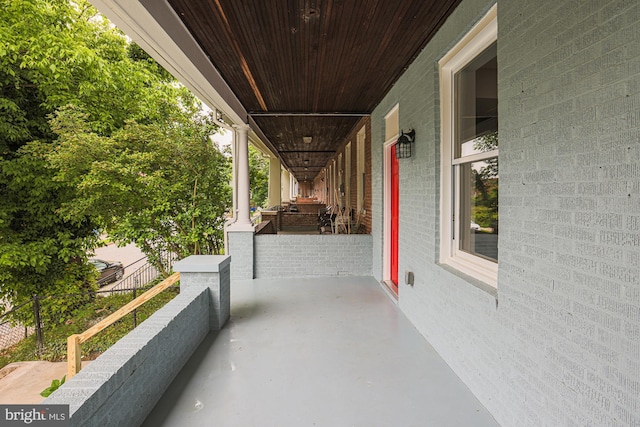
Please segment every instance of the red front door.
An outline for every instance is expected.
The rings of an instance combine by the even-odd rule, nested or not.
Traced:
[[[398,290],[398,261],[399,219],[399,164],[395,154],[396,148],[394,144],[391,149],[391,204],[390,251],[390,278],[392,282],[393,291],[397,294]]]

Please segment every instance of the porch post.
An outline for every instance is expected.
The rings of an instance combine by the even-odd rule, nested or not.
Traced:
[[[250,218],[249,201],[250,197],[249,176],[248,145],[248,133],[250,128],[247,124],[234,125],[237,137],[237,149],[235,157],[237,177],[235,181],[235,187],[237,195],[237,214],[234,222],[226,228],[226,238],[227,242],[226,253],[232,256],[235,261],[231,264],[231,280],[253,279],[254,265],[254,229]]]
[[[238,207],[237,218],[234,224],[230,226],[230,230],[239,231],[253,231],[253,227],[250,218],[249,200],[250,198],[249,173],[248,148],[248,133],[250,129],[249,125],[242,124],[240,125],[234,125],[237,133],[237,151],[236,155],[237,165],[237,183]]]
[[[291,176],[290,182],[291,184],[290,193],[290,197],[295,198],[297,198],[298,192],[298,184],[296,179],[295,176]]]
[[[230,263],[231,257],[218,255],[193,255],[175,263],[173,267],[175,271],[180,272],[180,283],[182,292],[189,292],[190,288],[194,288],[201,289],[203,286],[209,288],[210,294],[210,330],[220,330],[229,318],[230,310]]]
[[[290,178],[291,178],[290,174],[287,170],[283,169],[282,172],[281,179],[282,177],[281,188],[281,193],[282,201],[285,202],[290,202],[290,193],[291,185]]]
[[[268,199],[268,207],[279,206],[281,203],[281,164],[280,160],[276,157],[270,155],[269,164],[269,176]]]

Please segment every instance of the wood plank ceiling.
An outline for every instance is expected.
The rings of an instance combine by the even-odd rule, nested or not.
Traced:
[[[324,167],[362,116],[369,115],[458,4],[459,0],[168,0],[171,5],[241,102],[299,181],[310,180]],[[304,136],[312,136],[311,144],[303,142]]]

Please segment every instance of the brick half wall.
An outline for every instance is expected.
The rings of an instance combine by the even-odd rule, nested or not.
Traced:
[[[372,237],[368,235],[256,235],[254,243],[255,255],[255,278],[289,277],[332,276],[340,275],[363,276],[372,275]]]
[[[70,404],[71,427],[112,426],[132,426],[141,424],[184,365],[210,330],[210,300],[209,291],[205,286],[198,289],[182,290],[180,294],[85,368],[47,399],[42,404]]]
[[[228,319],[230,311],[230,260],[227,256],[190,256],[174,264],[175,271],[181,271],[181,293],[97,358],[47,398],[42,404],[68,404],[70,411],[70,427],[140,426],[210,330],[219,330]]]

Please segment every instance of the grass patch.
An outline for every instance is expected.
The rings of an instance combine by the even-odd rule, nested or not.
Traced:
[[[36,336],[33,334],[16,344],[0,351],[0,369],[8,364],[15,362],[39,360],[56,362],[66,360],[68,336],[81,333],[120,308],[132,300],[131,293],[118,293],[108,296],[99,296],[75,311],[66,321],[44,328],[44,347],[41,352],[37,351]],[[118,341],[134,328],[134,314],[130,313],[90,339],[82,344],[82,360],[92,360]],[[172,286],[148,301],[136,310],[136,319],[138,325],[176,296],[179,292],[179,287]],[[139,290],[139,295],[152,286]]]

